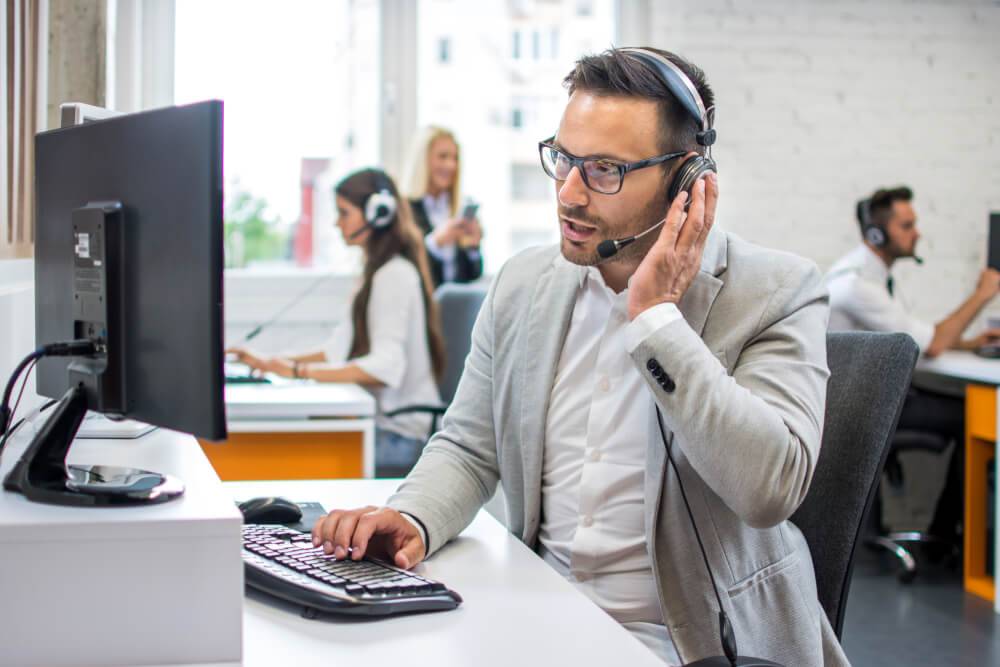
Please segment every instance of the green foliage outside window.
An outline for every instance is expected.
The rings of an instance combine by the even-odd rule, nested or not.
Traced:
[[[280,261],[289,258],[289,231],[282,225],[279,217],[266,215],[267,202],[246,192],[239,192],[227,202],[224,217],[225,264],[227,268],[243,268],[252,263]]]

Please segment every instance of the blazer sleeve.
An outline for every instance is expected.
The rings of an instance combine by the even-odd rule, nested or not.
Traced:
[[[685,319],[675,320],[646,336],[630,354],[653,394],[670,432],[675,454],[679,448],[694,471],[730,509],[751,526],[761,528],[775,525],[792,515],[807,493],[819,452],[828,375],[825,344],[829,302],[817,268],[809,262],[796,261],[785,274],[764,307],[750,336],[743,343],[731,376]]]

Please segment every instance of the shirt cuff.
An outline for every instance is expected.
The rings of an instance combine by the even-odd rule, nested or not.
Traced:
[[[661,328],[683,317],[675,303],[662,303],[647,309],[634,319],[625,329],[625,342],[627,351],[630,355],[639,345],[645,339]]]
[[[430,254],[439,260],[444,261],[448,261],[453,260],[456,254],[456,248],[454,244],[443,247],[437,244],[432,233],[428,233],[424,238],[425,245]]]
[[[399,512],[403,517],[417,529],[421,537],[426,552],[428,544],[426,531],[421,522],[410,514],[405,512]]]

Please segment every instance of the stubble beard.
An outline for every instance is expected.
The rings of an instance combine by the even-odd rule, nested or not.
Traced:
[[[597,244],[589,251],[580,245],[569,240],[561,235],[561,250],[565,259],[580,266],[591,266],[614,263],[639,263],[643,259],[658,237],[658,231],[655,230],[621,249],[609,258],[603,258],[596,252]],[[625,238],[642,233],[664,218],[667,211],[666,192],[662,191],[647,204],[637,217],[643,224],[634,226],[636,231],[622,233],[615,236],[608,236],[605,231],[610,227],[603,219],[587,214],[585,208],[567,208],[560,206],[558,210],[560,216],[565,216],[596,226],[600,235],[603,231],[605,236],[596,242]]]

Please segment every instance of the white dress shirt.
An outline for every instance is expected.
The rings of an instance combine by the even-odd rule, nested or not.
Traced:
[[[547,417],[542,478],[542,521],[539,532],[540,552],[543,558],[670,665],[680,663],[661,614],[644,527],[644,476],[650,439],[660,441],[651,394],[629,354],[647,334],[682,315],[672,303],[649,309],[630,324],[627,310],[628,289],[617,295],[605,283],[597,267],[580,267],[580,286],[553,385]]]
[[[935,327],[914,317],[909,311],[906,302],[897,285],[893,283],[893,294],[889,293],[888,282],[891,277],[889,268],[879,256],[864,243],[833,264],[825,279],[830,295],[830,315],[828,327],[829,331],[854,330],[885,332],[905,332],[913,338],[921,350],[925,350],[933,338]]]
[[[457,244],[453,243],[442,246],[435,241],[433,234],[426,234],[425,239],[425,244],[429,252],[442,263],[442,278],[445,283],[454,281],[457,269],[456,268]],[[451,220],[451,195],[449,191],[442,191],[436,198],[426,193],[423,198],[423,205],[433,230]]]
[[[419,273],[410,261],[397,254],[374,273],[367,313],[370,345],[368,354],[347,361],[353,335],[353,325],[350,308],[354,297],[348,299],[338,325],[324,348],[327,360],[332,363],[352,363],[386,385],[381,387],[365,387],[376,399],[376,426],[422,441],[427,438],[431,417],[425,413],[410,413],[391,418],[385,416],[385,412],[411,404],[440,404],[440,396],[433,375],[426,329],[426,316]]]

